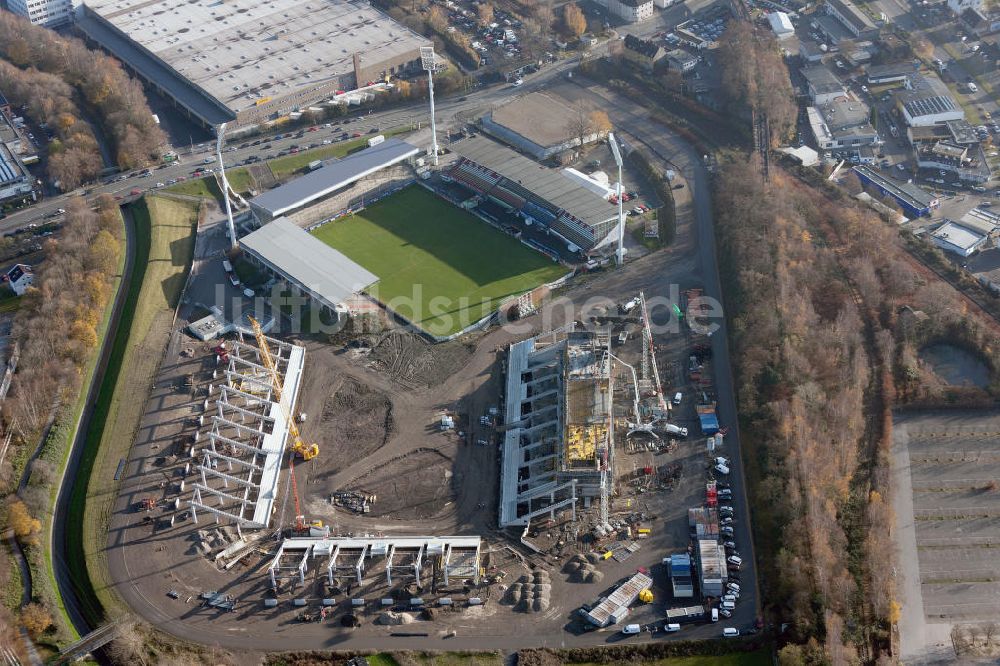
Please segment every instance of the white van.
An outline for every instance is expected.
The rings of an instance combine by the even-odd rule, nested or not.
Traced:
[[[723,629],[722,637],[739,637],[740,633],[738,629],[734,628],[727,628],[729,627]]]
[[[675,632],[680,631],[681,625],[677,623],[667,623],[664,627],[664,631],[669,632]]]
[[[628,624],[622,629],[621,634],[628,635],[637,634],[641,632],[641,628],[639,624]]]
[[[719,620],[719,616],[718,609],[716,608],[712,608],[711,611],[711,621],[714,622],[718,622]]]
[[[682,401],[682,392],[676,392],[674,396],[673,397],[673,402],[675,405],[679,405]]]
[[[730,611],[735,610],[735,602],[727,601],[721,601],[719,607]]]

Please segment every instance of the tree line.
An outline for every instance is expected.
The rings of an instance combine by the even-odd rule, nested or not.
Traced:
[[[747,110],[766,115],[769,121],[772,145],[780,144],[789,137],[795,125],[798,109],[782,52],[773,33],[757,30],[754,25],[743,21],[731,21],[719,42],[717,60],[722,72],[722,82],[721,91],[730,109],[740,113]]]
[[[942,334],[957,335],[988,356],[995,354],[1000,338],[984,321],[968,312],[952,287],[921,272],[907,252],[898,229],[836,189],[810,187],[775,167],[769,184],[748,175],[745,155],[723,162],[715,189],[722,270],[736,355],[737,396],[751,482],[765,608],[775,621],[788,623],[791,642],[779,652],[781,664],[890,663],[891,630],[901,612],[894,587],[890,469],[892,410],[903,393],[898,387],[914,362],[914,346]],[[927,315],[919,324],[900,314],[914,309]]]
[[[0,472],[0,480],[9,488],[17,487],[15,460],[24,460],[35,447],[50,420],[54,421],[30,471],[29,482],[19,495],[8,498],[5,525],[11,527],[22,545],[33,572],[42,572],[42,548],[37,537],[42,524],[36,519],[50,510],[50,495],[68,438],[73,401],[81,388],[84,366],[98,344],[98,327],[112,292],[113,279],[118,272],[123,230],[119,209],[113,197],[103,193],[93,210],[83,198],[73,198],[67,203],[64,223],[59,237],[50,237],[43,246],[45,259],[35,268],[34,282],[22,298],[11,332],[22,352],[9,394],[1,407],[5,432],[13,432],[12,447]],[[40,580],[35,584],[36,601],[20,619],[35,639],[50,630],[53,599],[47,598]]]
[[[128,75],[117,61],[102,52],[90,49],[79,39],[64,37],[53,31],[30,24],[25,18],[4,11],[0,16],[0,57],[28,74],[33,83],[42,73],[63,81],[73,91],[74,95],[65,95],[67,89],[60,89],[56,99],[75,98],[101,126],[110,141],[115,162],[121,169],[130,169],[147,165],[158,160],[166,138],[154,119],[140,83]],[[82,182],[88,178],[78,172],[87,168],[79,158],[82,151],[58,144],[54,149],[57,156],[68,151],[69,157],[59,157],[55,163],[68,182],[75,180]],[[80,113],[66,106],[67,117],[63,120],[71,125],[79,124]],[[17,103],[32,105],[32,95],[28,95]],[[44,80],[45,88],[55,90],[53,81]]]

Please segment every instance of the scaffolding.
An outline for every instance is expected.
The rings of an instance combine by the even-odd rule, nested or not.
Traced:
[[[228,342],[222,384],[209,386],[209,397],[205,402],[206,415],[212,411],[206,444],[194,455],[198,463],[192,470],[196,475],[190,507],[194,521],[198,523],[199,513],[211,514],[216,521],[235,524],[239,528],[261,529],[267,527],[272,515],[289,426],[288,418],[298,393],[304,361],[305,348],[267,337],[281,382],[280,401],[272,388],[269,373],[262,363],[261,350],[244,340],[244,333],[240,331],[237,339]],[[214,410],[210,410],[211,400],[215,394]]]

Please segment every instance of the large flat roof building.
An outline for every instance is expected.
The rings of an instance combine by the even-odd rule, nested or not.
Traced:
[[[852,168],[864,184],[872,186],[882,194],[892,197],[908,217],[914,218],[930,214],[931,209],[939,207],[940,200],[911,182],[901,182],[885,176],[876,170],[866,166],[862,165]]]
[[[606,241],[617,224],[617,210],[605,200],[558,170],[549,169],[509,148],[483,136],[473,136],[452,144],[451,148],[461,159],[446,173],[453,180],[556,233],[569,243],[583,250],[591,250]]]
[[[538,91],[514,99],[495,108],[480,121],[484,131],[538,160],[543,160],[555,154],[579,145],[580,141],[568,128],[567,121],[578,112],[558,96],[544,92]],[[585,143],[596,141],[600,136],[596,132],[583,137]]]
[[[78,24],[83,31],[207,126],[229,121],[236,127],[252,125],[355,89],[383,80],[387,76],[419,70],[419,48],[431,42],[360,0],[271,0],[265,3],[237,0],[223,3],[212,0],[86,0],[79,12]]]
[[[862,37],[870,37],[876,34],[878,30],[871,18],[866,14],[850,0],[826,0],[825,6],[828,13],[839,21],[855,38]]]

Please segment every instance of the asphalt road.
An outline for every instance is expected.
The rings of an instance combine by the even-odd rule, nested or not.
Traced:
[[[698,268],[704,282],[704,295],[724,304],[718,269],[712,202],[711,176],[701,156],[692,146],[650,119],[646,111],[604,88],[591,88],[589,93],[605,100],[613,125],[626,128],[626,134],[661,160],[667,161],[683,174],[693,195]],[[734,498],[732,503],[737,518],[734,540],[744,560],[741,572],[745,580],[754,580],[753,587],[743,590],[731,625],[742,628],[753,623],[759,613],[759,593],[750,520],[750,509],[744,475],[726,320],[721,317],[712,321],[720,327],[711,337],[717,396],[717,411],[720,424],[729,428],[721,455],[730,458],[730,477]],[[679,285],[683,289],[691,285]]]
[[[108,184],[94,184],[63,195],[47,198],[31,206],[12,213],[0,221],[0,234],[44,221],[65,205],[68,198],[89,189],[88,198],[107,193],[128,198],[132,190],[138,188],[144,192],[156,190],[155,183],[165,183],[180,176],[190,179],[193,169],[201,166],[217,168],[217,161],[206,165],[203,160],[215,157],[215,140],[195,145],[193,154],[188,146],[178,146],[179,161],[157,169],[148,177],[134,177]],[[226,169],[240,165],[250,156],[274,155],[295,145],[319,143],[326,138],[336,139],[344,132],[366,136],[372,128],[387,129],[409,125],[425,127],[429,124],[429,110],[426,102],[415,102],[408,105],[366,115],[351,116],[345,119],[330,121],[336,129],[321,126],[319,131],[306,133],[300,138],[290,135],[266,144],[239,149],[240,145],[264,137],[258,136],[247,139],[235,138],[226,142],[227,148],[238,148],[222,154]],[[578,58],[558,62],[524,78],[523,86],[504,85],[475,89],[464,95],[460,93],[436,99],[439,145],[446,145],[445,135],[448,127],[472,118],[517,95],[522,95],[545,87],[551,81],[577,65]],[[606,46],[596,46],[591,52],[598,52]]]

